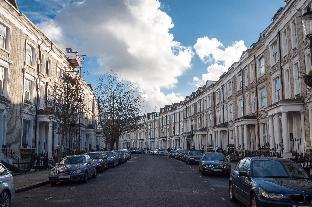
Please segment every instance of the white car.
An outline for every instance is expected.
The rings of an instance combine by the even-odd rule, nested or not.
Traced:
[[[15,189],[13,181],[13,177],[9,170],[3,165],[0,162],[0,206],[6,207],[10,207],[11,205],[11,200],[14,198],[15,194]]]

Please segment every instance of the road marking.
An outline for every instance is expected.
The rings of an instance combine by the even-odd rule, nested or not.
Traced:
[[[224,202],[226,199],[222,197],[221,198]]]
[[[136,162],[138,161],[127,161],[130,163]]]

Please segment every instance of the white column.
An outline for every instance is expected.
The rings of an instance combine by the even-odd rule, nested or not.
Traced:
[[[242,137],[243,128],[241,124],[239,127],[239,134],[238,132],[239,136],[239,145],[241,146],[240,149],[241,151],[243,148],[243,135]]]
[[[220,149],[222,145],[221,142],[221,130],[219,130],[218,133],[218,146]]]
[[[38,120],[36,131],[36,138],[37,136],[36,143],[36,154],[39,154],[39,142],[40,136],[39,129],[40,131],[39,123],[40,123]]]
[[[289,141],[288,124],[287,114],[288,113],[284,112],[282,114],[282,135],[284,151],[283,151],[285,155],[285,153],[289,153],[290,152],[289,145],[290,145]]]
[[[312,109],[309,109],[309,124],[310,134],[309,132],[310,136],[310,138],[309,136],[310,140],[310,146],[312,146]]]
[[[234,128],[234,135],[235,143],[234,141],[236,149],[238,149],[239,144],[238,139],[238,134],[237,136],[238,131],[236,125]]]
[[[248,128],[246,127],[248,127],[246,123],[244,126],[244,150],[249,150],[249,147],[247,141],[248,131],[247,130]]]
[[[275,146],[276,147],[278,152],[282,151],[281,150],[281,148],[279,144],[280,144],[280,127],[278,114],[276,114],[273,119],[274,125],[274,130],[273,128],[274,132]]]
[[[305,142],[306,144],[305,135],[305,129],[304,125],[305,121],[304,115],[304,111],[302,111],[301,114],[301,143],[299,151],[300,149],[300,153],[304,153],[305,149]]]
[[[268,125],[269,131],[269,135],[270,145],[270,149],[274,149],[274,142],[273,127],[273,116],[269,116],[269,127]]]
[[[48,153],[48,158],[52,158],[52,143],[53,123],[51,120],[48,125],[48,139],[47,143],[48,141],[47,145]]]

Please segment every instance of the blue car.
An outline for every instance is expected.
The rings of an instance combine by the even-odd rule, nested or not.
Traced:
[[[283,206],[288,207],[311,206],[312,196],[312,182],[311,180],[303,168],[291,160],[283,159],[259,157],[254,157],[252,158],[245,158],[240,161],[232,172],[229,181],[229,196],[232,201],[237,200],[245,205],[254,207],[257,206],[265,206],[272,207]]]

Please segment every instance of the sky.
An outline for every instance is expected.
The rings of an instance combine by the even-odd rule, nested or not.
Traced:
[[[204,84],[208,80],[217,80],[234,62],[238,61],[243,51],[258,39],[260,33],[269,25],[274,14],[280,7],[284,6],[284,0],[172,0],[36,0],[17,0],[20,10],[31,20],[42,29],[44,33],[63,49],[70,47],[86,56],[84,63],[83,75],[87,82],[95,86],[98,78],[101,74],[112,71],[124,78],[137,84],[141,91],[145,100],[145,111],[156,111],[165,105],[180,101]]]

